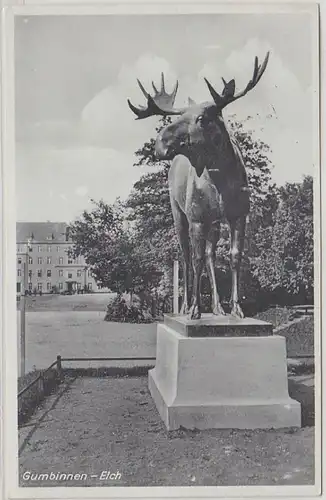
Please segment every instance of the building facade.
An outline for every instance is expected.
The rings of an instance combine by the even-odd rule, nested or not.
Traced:
[[[32,293],[53,293],[85,291],[99,291],[95,280],[86,265],[83,256],[73,260],[68,251],[72,248],[72,241],[69,235],[67,223],[39,222],[17,222],[16,228],[17,290],[18,294],[24,293],[25,288]]]

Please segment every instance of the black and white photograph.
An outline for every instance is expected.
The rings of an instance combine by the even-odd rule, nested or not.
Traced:
[[[199,9],[190,6],[91,11],[74,9],[49,12],[17,8],[8,22],[12,27],[11,81],[12,125],[5,133],[13,151],[13,164],[4,166],[14,185],[12,228],[14,235],[6,277],[10,282],[11,328],[6,334],[14,413],[11,420],[13,481],[22,498],[52,497],[78,495],[104,490],[108,496],[131,490],[146,498],[152,487],[169,488],[170,496],[217,495],[254,495],[319,495],[321,478],[319,224],[319,115],[318,4],[308,3],[253,5],[244,3]]]

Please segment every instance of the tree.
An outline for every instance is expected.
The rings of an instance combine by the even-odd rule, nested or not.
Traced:
[[[139,181],[135,183],[132,191],[127,201],[126,205],[129,210],[128,220],[132,221],[137,237],[140,242],[146,242],[151,252],[152,258],[157,264],[163,274],[166,266],[170,266],[172,261],[179,252],[179,249],[173,223],[173,219],[170,204],[168,181],[168,174],[170,163],[165,161],[161,162],[157,162],[155,155],[155,139],[151,138],[143,147],[136,151],[136,155],[139,159],[135,166],[147,165],[155,167],[156,171],[142,175]],[[172,122],[170,117],[165,117],[161,119],[156,131],[158,133],[167,125]]]
[[[313,227],[313,178],[307,175],[301,183],[288,183],[279,189],[280,202],[278,208],[273,217],[273,224],[267,227],[262,227],[258,233],[257,244],[260,254],[255,263],[255,273],[262,287],[267,290],[276,292],[280,296],[283,292],[305,302],[313,299],[313,254],[314,250]]]
[[[72,253],[74,257],[81,255],[85,258],[85,261],[91,270],[97,282],[104,286],[111,286],[111,268],[108,264],[115,257],[115,246],[118,238],[123,230],[123,222],[121,205],[118,201],[114,206],[107,205],[103,200],[97,202],[92,200],[93,207],[90,211],[84,210],[80,218],[75,220],[69,227],[69,233],[73,242],[73,246]]]
[[[101,199],[98,203],[92,199],[93,207],[90,211],[84,210],[82,216],[71,224],[69,229],[73,243],[72,256],[83,255],[96,280],[101,286],[106,287],[120,294],[126,292],[132,294],[158,285],[158,275],[157,270],[148,257],[150,253],[145,241],[140,245],[133,231],[124,222],[124,206],[119,200],[113,205],[108,205]]]

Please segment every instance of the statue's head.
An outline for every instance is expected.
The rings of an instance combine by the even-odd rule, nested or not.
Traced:
[[[187,107],[181,108],[173,108],[178,86],[177,82],[171,95],[165,91],[165,85],[163,73],[161,79],[161,89],[158,90],[153,82],[154,95],[152,96],[146,91],[138,79],[138,83],[140,88],[147,100],[147,106],[136,107],[128,100],[129,106],[140,120],[154,115],[165,116],[178,116],[174,122],[166,126],[158,135],[155,146],[157,158],[168,160],[172,159],[178,154],[183,154],[191,160],[197,154],[208,154],[212,150],[220,145],[227,136],[225,126],[222,115],[222,111],[227,105],[244,96],[258,83],[264,72],[268,62],[269,52],[260,66],[256,56],[253,75],[244,90],[235,94],[235,79],[226,82],[222,77],[224,87],[221,95],[216,91],[207,79],[204,80],[214,101],[197,104],[191,98]]]
[[[159,159],[171,159],[178,154],[182,154],[190,159],[196,151],[203,150],[207,151],[211,148],[215,148],[220,144],[224,137],[225,127],[221,112],[213,103],[202,103],[200,104],[194,104],[188,107],[183,114],[179,117],[171,124],[165,127],[158,135],[155,146],[156,154]]]

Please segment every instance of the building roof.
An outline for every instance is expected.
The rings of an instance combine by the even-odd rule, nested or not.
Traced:
[[[61,243],[66,242],[66,233],[68,225],[64,222],[16,222],[16,241],[19,243],[26,242],[30,239],[32,239],[34,243]]]

